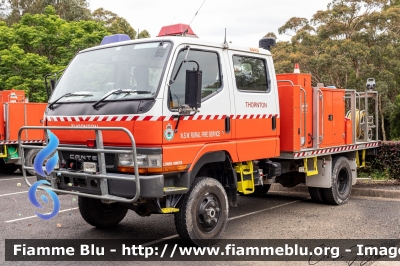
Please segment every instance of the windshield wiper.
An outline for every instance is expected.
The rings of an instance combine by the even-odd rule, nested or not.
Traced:
[[[48,108],[53,109],[52,107],[60,100],[63,98],[67,97],[76,96],[93,96],[93,94],[89,93],[82,92],[79,92],[75,93],[67,93],[63,95],[51,103],[49,103]]]
[[[138,91],[127,89],[129,90],[116,89],[114,90],[113,90],[104,95],[104,96],[92,105],[93,107],[93,108],[97,109],[96,107],[107,98],[111,95],[115,94],[119,94],[123,93],[128,94],[133,93]]]

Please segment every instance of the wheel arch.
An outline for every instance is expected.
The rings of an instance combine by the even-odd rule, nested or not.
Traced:
[[[196,177],[201,176],[205,176],[213,178],[217,180],[221,183],[224,188],[226,192],[228,197],[229,205],[235,207],[237,206],[237,178],[236,173],[232,165],[232,160],[230,154],[226,151],[212,151],[204,154],[195,162],[189,170],[183,174],[183,179],[187,181],[187,186],[189,189],[192,185]]]

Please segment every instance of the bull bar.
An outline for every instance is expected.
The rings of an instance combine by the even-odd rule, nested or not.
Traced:
[[[121,127],[79,127],[57,126],[25,126],[20,128],[18,135],[18,142],[22,167],[21,169],[26,184],[30,187],[32,186],[27,177],[26,170],[34,170],[34,167],[30,167],[25,165],[24,149],[43,149],[47,146],[36,146],[23,144],[21,140],[21,133],[25,130],[44,130],[45,137],[47,134],[46,130],[86,130],[95,131],[96,141],[96,148],[79,148],[57,147],[55,151],[75,151],[97,153],[98,157],[99,174],[80,173],[68,171],[56,170],[54,172],[70,175],[70,176],[85,177],[89,176],[101,179],[100,186],[101,196],[92,194],[75,191],[70,191],[58,189],[57,182],[57,178],[53,175],[55,174],[45,177],[47,181],[50,176],[51,187],[45,187],[59,194],[69,194],[99,199],[109,201],[115,201],[125,203],[133,203],[137,201],[140,195],[140,186],[137,161],[136,143],[132,133],[125,128]],[[106,173],[105,152],[119,154],[132,154],[134,162],[134,178],[124,177],[114,175]],[[103,130],[108,131],[122,131],[126,133],[130,139],[132,146],[132,150],[126,150],[104,149],[102,132]],[[133,198],[129,199],[108,194],[108,186],[107,179],[122,180],[135,182],[136,192]]]

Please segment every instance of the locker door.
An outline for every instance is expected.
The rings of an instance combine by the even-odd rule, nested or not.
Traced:
[[[325,147],[330,146],[332,145],[332,141],[333,119],[332,91],[331,90],[327,90],[321,89],[323,93],[323,119],[322,117],[323,123],[323,140],[320,146],[321,147]]]
[[[333,114],[333,130],[332,143],[335,145],[344,145],[345,143],[345,109],[344,105],[345,103],[344,98],[345,92],[341,90],[337,90],[332,92],[333,98],[333,107],[334,105]]]

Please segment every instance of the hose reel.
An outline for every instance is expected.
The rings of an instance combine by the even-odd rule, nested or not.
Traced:
[[[373,116],[368,116],[367,123],[366,120],[366,114],[365,110],[360,110],[356,109],[355,115],[356,119],[355,123],[356,131],[355,129],[356,135],[356,139],[360,139],[364,138],[364,133],[365,135],[366,128],[368,128],[368,140],[372,140],[372,127],[374,127],[374,120]],[[351,110],[349,110],[346,115],[346,119],[347,118],[351,120]]]

